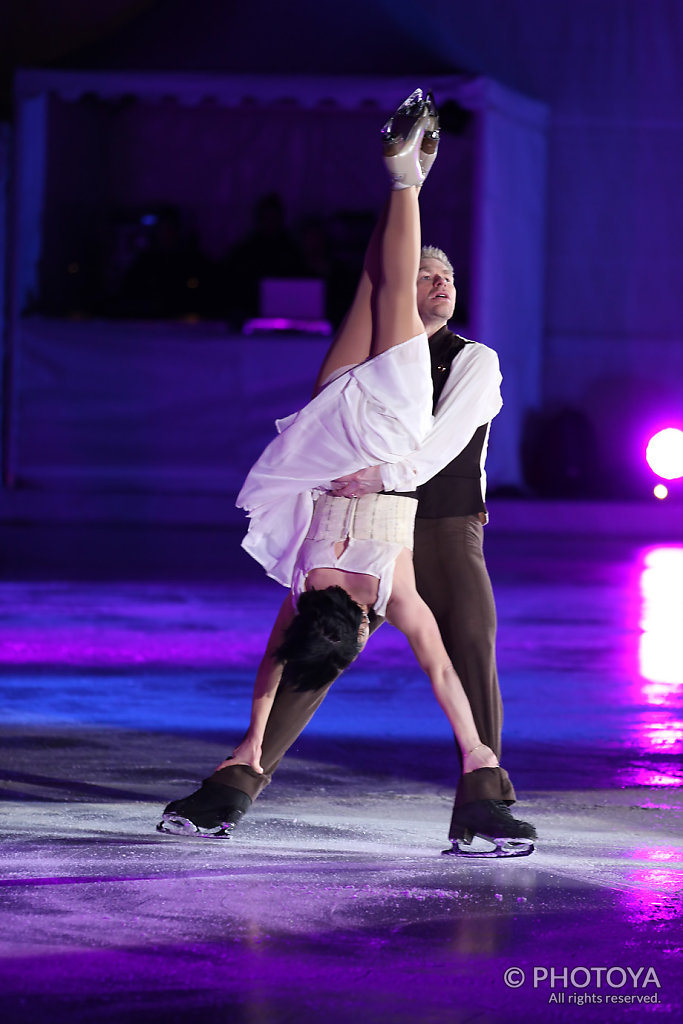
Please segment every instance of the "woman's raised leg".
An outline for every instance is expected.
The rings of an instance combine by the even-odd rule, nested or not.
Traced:
[[[366,360],[370,355],[373,329],[372,310],[372,297],[379,260],[380,241],[383,234],[386,215],[386,206],[382,212],[374,229],[366,251],[363,269],[352,304],[335,336],[322,364],[314,388],[314,395],[318,393],[329,377],[339,369],[360,363]]]
[[[390,119],[383,131],[386,163],[392,179],[392,190],[373,232],[366,251],[363,269],[353,302],[322,364],[314,389],[316,395],[328,378],[339,369],[359,363],[422,332],[423,328],[417,312],[415,291],[421,244],[418,193],[435,157],[438,143],[438,117],[430,94],[423,103],[421,91],[417,90],[397,111],[397,115],[412,118],[412,126],[405,137],[392,135],[394,118]],[[397,161],[400,169],[393,166]]]
[[[371,355],[374,356],[423,332],[424,328],[417,310],[416,285],[421,249],[421,240],[418,187],[410,186],[392,190],[388,203],[386,221],[380,248],[380,264],[375,287],[372,296],[373,329]]]

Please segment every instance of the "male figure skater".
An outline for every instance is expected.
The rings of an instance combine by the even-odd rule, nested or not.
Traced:
[[[417,309],[429,339],[434,389],[435,425],[419,451],[401,464],[376,467],[336,482],[335,494],[363,493],[380,488],[402,490],[418,484],[418,506],[415,529],[414,562],[418,590],[435,616],[446,648],[466,691],[479,733],[500,759],[503,712],[495,658],[496,616],[494,598],[483,554],[483,526],[487,521],[484,466],[490,423],[501,407],[498,357],[492,350],[454,334],[446,326],[454,311],[456,298],[451,264],[444,252],[433,247],[423,247],[417,286]],[[493,838],[536,839],[535,827],[512,816],[508,807],[517,798],[506,770],[499,768],[462,775],[456,793],[449,832],[454,854],[468,849],[475,834]],[[492,855],[504,855],[499,846]]]

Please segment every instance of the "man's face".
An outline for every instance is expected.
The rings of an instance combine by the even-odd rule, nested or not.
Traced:
[[[426,327],[439,321],[445,323],[453,316],[456,298],[456,292],[450,271],[439,259],[428,258],[421,261],[418,273],[417,284],[417,310]]]

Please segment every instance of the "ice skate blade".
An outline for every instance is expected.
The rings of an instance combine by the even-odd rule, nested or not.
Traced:
[[[160,833],[177,836],[187,836],[199,838],[214,838],[221,839],[230,837],[234,828],[234,823],[225,822],[213,828],[202,828],[197,826],[190,820],[174,813],[164,813],[161,822],[157,823],[156,830]]]
[[[418,88],[402,102],[381,129],[381,135],[384,142],[387,146],[396,145],[399,149],[413,125],[415,118],[421,113],[424,104],[422,90]]]
[[[442,855],[451,855],[474,858],[485,858],[522,857],[531,855],[535,849],[533,841],[529,839],[518,839],[506,837],[492,837],[475,834],[469,842],[462,839],[453,840],[452,848],[442,851]]]

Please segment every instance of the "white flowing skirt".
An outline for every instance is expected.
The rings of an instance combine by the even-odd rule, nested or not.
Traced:
[[[426,334],[421,334],[351,369],[330,382],[311,402],[298,412],[276,423],[279,433],[254,464],[237,499],[237,505],[250,513],[250,527],[242,545],[278,582],[290,587],[296,558],[312,519],[314,497],[330,488],[332,480],[376,464],[398,462],[417,449],[432,425],[432,385],[429,350]]]

